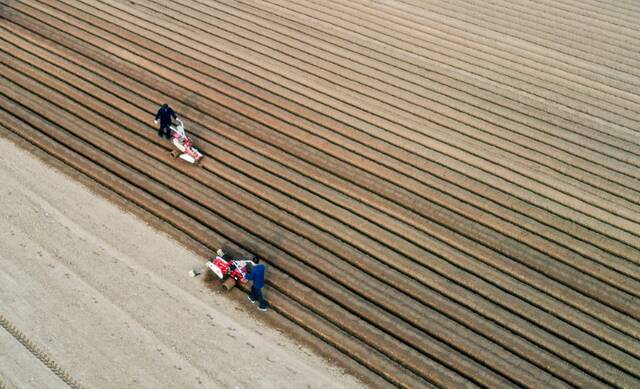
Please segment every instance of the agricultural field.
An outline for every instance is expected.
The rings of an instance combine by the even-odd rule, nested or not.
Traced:
[[[219,376],[219,364],[207,363],[208,352],[235,365],[239,387],[568,387],[640,387],[640,3],[634,1],[472,0],[215,0],[0,0],[0,125],[3,179],[2,243],[12,251],[0,252],[0,342],[17,357],[0,359],[0,381],[23,382],[7,372],[32,369],[37,381],[89,387],[235,387],[237,381]],[[237,288],[228,296],[186,275],[220,248],[240,256],[261,255],[269,266],[266,293],[271,309],[260,316]],[[195,166],[171,157],[172,143],[157,136],[156,111],[165,102],[174,108],[205,157]],[[211,339],[205,312],[216,311],[222,322]],[[19,162],[32,156],[38,156],[23,173]],[[95,201],[104,212],[93,212],[84,202]],[[96,254],[85,260],[73,255],[87,250]],[[7,157],[15,147],[24,158]],[[56,239],[37,238],[39,230]]]

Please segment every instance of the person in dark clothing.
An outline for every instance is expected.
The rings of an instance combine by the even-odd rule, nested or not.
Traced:
[[[163,136],[167,139],[171,139],[171,131],[170,127],[172,120],[177,118],[176,114],[171,107],[167,104],[163,104],[158,111],[155,118],[156,125],[159,119],[160,121],[160,126],[158,132],[158,136],[163,137]]]
[[[254,266],[248,263],[246,270],[246,279],[252,281],[251,291],[248,297],[252,304],[259,300],[258,309],[262,311],[267,311],[267,304],[263,296],[262,291],[264,284],[266,268],[264,264],[259,264],[260,258],[258,257],[254,257],[253,262],[258,263]]]

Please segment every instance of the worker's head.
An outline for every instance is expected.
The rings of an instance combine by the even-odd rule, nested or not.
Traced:
[[[166,109],[167,107],[168,109],[168,104],[166,103],[165,102],[162,106],[162,108]]]
[[[257,255],[253,257],[252,261],[257,264],[261,262],[262,257],[261,257],[258,255]]]
[[[245,269],[246,273],[246,274],[250,274],[252,272],[253,268],[253,264],[249,263],[248,262]]]

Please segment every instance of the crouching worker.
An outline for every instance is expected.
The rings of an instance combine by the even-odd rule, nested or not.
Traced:
[[[267,304],[263,296],[262,289],[264,286],[265,274],[266,268],[264,264],[260,264],[260,257],[254,257],[253,261],[257,265],[247,264],[245,279],[253,282],[252,283],[251,291],[248,297],[251,303],[259,302],[258,310],[262,311],[267,311]]]

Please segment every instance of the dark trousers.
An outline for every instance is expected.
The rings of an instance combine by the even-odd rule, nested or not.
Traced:
[[[267,304],[263,296],[262,292],[262,288],[256,288],[252,285],[250,294],[250,298],[254,301],[258,300],[259,302],[259,307],[262,308],[267,308]]]
[[[171,138],[171,134],[170,123],[164,124],[164,126],[161,122],[158,132],[158,136],[163,137],[163,135],[166,139],[170,139]]]

